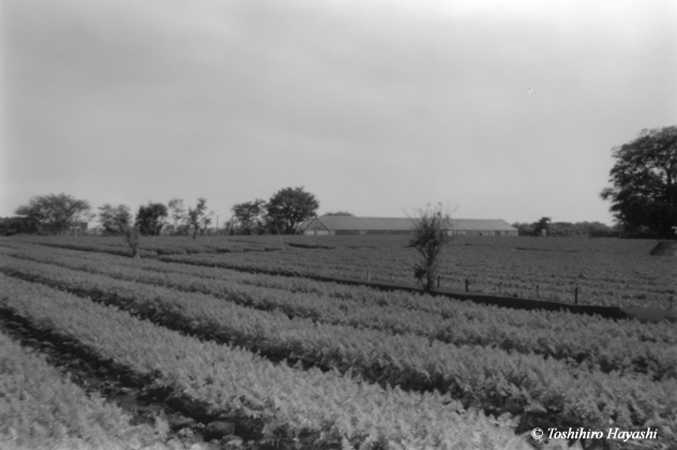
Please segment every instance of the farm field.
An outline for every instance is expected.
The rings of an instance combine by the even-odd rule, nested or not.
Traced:
[[[652,256],[648,253],[658,242],[651,240],[536,238],[521,237],[517,238],[466,237],[458,236],[452,241],[441,265],[441,284],[446,287],[464,289],[466,279],[472,292],[567,302],[574,302],[574,291],[577,287],[579,302],[586,304],[633,307],[669,308],[671,297],[677,306],[677,264],[673,258]],[[168,261],[302,275],[318,275],[366,277],[368,272],[371,280],[390,280],[408,283],[415,283],[411,267],[416,259],[413,250],[406,248],[407,236],[335,236],[317,237],[301,236],[285,237],[286,251],[281,251],[281,244],[278,236],[256,237],[267,244],[268,248],[279,248],[262,258],[256,253],[221,254],[167,255],[161,258]],[[249,245],[254,238],[238,238]]]
[[[153,442],[163,438],[164,432],[161,427],[136,426],[130,425],[128,416],[117,406],[105,401],[97,394],[87,395],[84,390],[68,379],[63,379],[56,369],[48,363],[43,356],[27,350],[4,333],[0,333],[0,393],[0,435],[6,443],[7,437],[19,447],[36,449],[114,448],[130,447],[144,442]]]
[[[216,448],[237,447],[234,436],[245,441],[238,448],[472,448],[501,449],[542,448],[528,435],[533,428],[657,430],[658,439],[634,441],[610,440],[577,443],[575,448],[670,449],[677,440],[677,327],[670,323],[644,324],[631,320],[615,321],[563,312],[519,311],[402,292],[380,292],[361,286],[347,286],[310,280],[302,275],[369,271],[372,278],[408,280],[407,274],[416,257],[405,247],[406,237],[387,236],[310,238],[302,236],[284,237],[285,251],[278,236],[198,239],[162,238],[141,241],[146,258],[128,258],[120,238],[26,237],[0,239],[0,312],[10,320],[0,322],[3,348],[12,346],[11,360],[33,354],[17,344],[21,337],[7,338],[9,322],[21,323],[33,336],[80,358],[94,359],[114,372],[136,380],[166,408],[154,422],[141,428],[133,425],[133,410],[106,414],[114,419],[84,424],[124,448],[131,439],[138,448],[187,448],[209,435],[210,424],[225,421],[235,426]],[[502,292],[519,291],[535,281],[542,296],[557,294],[556,272],[573,281],[600,304],[614,304],[617,292],[632,305],[662,307],[674,291],[675,260],[647,256],[653,241],[462,238],[453,242],[445,266],[445,284],[467,274],[474,289],[482,279],[469,268],[508,266],[505,272],[482,271],[487,280],[500,280]],[[0,427],[0,442],[30,449],[31,429],[17,425]],[[77,442],[83,431],[47,418],[44,427],[58,429],[65,442]],[[185,428],[163,417],[176,413],[185,415]],[[121,436],[120,422],[132,430]],[[91,397],[73,395],[73,403]],[[105,395],[93,390],[94,401]]]
[[[263,240],[244,240],[226,239],[217,237],[195,240],[189,237],[142,237],[141,257],[155,257],[159,255],[174,254],[209,253],[221,253],[255,251],[274,251],[280,248],[275,242],[269,243]],[[69,248],[77,250],[107,253],[121,255],[129,255],[129,247],[122,239],[113,237],[102,237],[90,236],[78,237],[50,236],[24,236],[15,239],[15,240],[60,248]]]
[[[457,236],[451,243],[441,266],[441,284],[446,287],[464,289],[466,279],[472,292],[570,302],[574,300],[574,289],[578,288],[580,302],[586,304],[633,307],[669,308],[671,298],[677,304],[677,265],[673,258],[652,256],[648,253],[658,243],[653,240],[587,239],[569,238],[502,238]],[[407,236],[284,236],[242,236],[238,237],[214,237],[195,240],[185,237],[143,238],[142,243],[142,256],[159,258],[168,261],[289,275],[324,275],[366,278],[368,272],[371,279],[415,283],[412,267],[416,257],[413,250],[406,248]],[[44,245],[123,255],[129,254],[129,250],[121,239],[97,237],[69,237],[61,238],[32,236],[18,239]],[[260,252],[267,252],[262,259]]]

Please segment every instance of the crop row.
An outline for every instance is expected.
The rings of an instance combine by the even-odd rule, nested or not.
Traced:
[[[441,265],[441,282],[444,287],[464,289],[467,279],[471,291],[573,303],[577,287],[579,302],[588,304],[667,308],[671,297],[677,300],[677,269],[669,261],[647,255],[637,258],[615,255],[519,250],[493,252],[493,247],[473,246],[453,247]],[[264,259],[249,254],[229,255],[168,255],[160,258],[170,261],[250,270],[303,276],[322,275],[361,277],[369,276],[374,279],[414,283],[412,264],[417,261],[415,255],[395,245],[391,247],[324,250],[293,250],[271,254]]]
[[[520,431],[546,424],[563,427],[604,427],[611,423],[629,428],[660,424],[667,429],[674,429],[677,410],[677,379],[654,382],[644,375],[621,376],[616,373],[605,374],[598,370],[577,371],[558,361],[531,354],[525,355],[479,346],[455,346],[409,334],[392,335],[381,331],[317,323],[304,319],[290,319],[282,313],[256,311],[199,293],[182,293],[171,289],[124,281],[37,263],[23,264],[16,260],[2,265],[2,271],[67,289],[128,310],[167,326],[191,332],[216,341],[225,341],[270,355],[299,359],[309,365],[336,369],[342,372],[352,371],[367,380],[421,392],[433,390],[449,393],[466,407],[480,408],[493,415],[520,414]]]
[[[159,427],[152,428],[146,425],[130,426],[128,417],[116,406],[106,402],[98,395],[87,395],[80,387],[65,379],[40,355],[28,352],[19,344],[0,332],[0,420],[0,448],[31,449],[128,448],[163,438],[163,429]]]
[[[556,301],[573,302],[576,287],[580,303],[665,308],[677,298],[677,268],[664,258],[649,256],[649,251],[656,242],[626,240],[517,238],[507,239],[456,237],[448,249],[441,264],[442,286],[463,289],[468,279],[471,291]],[[277,236],[258,236],[246,239],[219,237],[196,240],[179,237],[144,238],[141,249],[148,256],[176,257],[184,262],[219,264],[229,267],[262,271],[285,272],[301,275],[339,275],[356,277],[370,275],[372,279],[391,280],[410,283],[414,281],[412,268],[417,256],[406,247],[406,237],[390,236],[310,238],[297,236],[286,236],[286,241],[307,246],[319,244],[324,248],[310,250],[295,248],[267,253],[265,260],[252,253],[209,254],[224,251],[259,251],[279,250],[281,245]],[[64,237],[28,237],[21,241],[128,255],[128,250],[120,238]]]
[[[395,307],[428,312],[446,318],[458,317],[464,320],[490,320],[495,323],[534,328],[552,328],[551,322],[563,313],[563,321],[570,322],[575,316],[565,313],[502,310],[500,315],[495,314],[494,308],[476,305],[470,302],[460,303],[445,299],[394,291],[384,293],[365,286],[353,286],[317,281],[302,276],[294,277],[279,276],[262,273],[253,274],[235,269],[226,269],[201,265],[159,262],[153,259],[134,260],[105,254],[87,253],[61,249],[47,250],[42,247],[28,247],[24,245],[20,251],[7,251],[0,248],[0,252],[19,258],[58,265],[66,264],[70,267],[95,273],[115,274],[117,270],[129,267],[137,270],[157,272],[164,274],[178,274],[201,278],[236,282],[240,284],[277,289],[297,293],[313,294],[334,299],[356,302],[365,306],[376,304],[391,308]],[[649,328],[633,323],[623,327],[624,333],[628,333],[628,326],[633,336],[637,335],[638,339],[657,342],[677,343],[677,336],[673,328],[659,325]],[[589,326],[588,320],[601,321],[585,316],[577,316]]]
[[[477,440],[477,448],[526,448],[526,444],[514,435],[508,420],[495,420],[476,413],[464,412],[455,401],[437,393],[410,394],[397,389],[386,389],[332,372],[323,373],[317,369],[301,370],[282,364],[274,364],[245,350],[197,340],[135,318],[124,312],[93,303],[88,300],[44,286],[0,276],[0,280],[6,288],[0,298],[0,304],[30,321],[34,327],[47,330],[76,341],[100,358],[112,360],[137,374],[153,378],[157,387],[171,390],[177,398],[188,399],[205,407],[214,415],[222,415],[257,423],[262,434],[292,437],[313,436],[318,446],[342,440],[344,444],[360,445],[378,442],[390,444],[390,448],[448,448]]]
[[[187,237],[141,237],[140,248],[142,257],[154,257],[160,255],[205,253],[256,252],[279,250],[279,246],[271,246],[266,244],[249,241],[240,241],[230,240],[220,237],[211,238],[207,237],[197,240]],[[23,236],[19,239],[3,240],[7,242],[19,242],[61,248],[85,251],[106,253],[125,256],[131,254],[131,250],[122,237],[64,237],[42,236]]]
[[[509,315],[522,318],[521,322],[508,322],[503,315],[503,310],[475,305],[471,303],[436,299],[409,294],[395,296],[368,289],[333,285],[302,279],[246,274],[216,269],[175,264],[163,264],[156,261],[136,261],[93,255],[83,259],[80,255],[49,254],[25,251],[9,253],[13,256],[125,280],[177,289],[186,292],[198,292],[266,311],[279,310],[292,317],[303,317],[324,323],[382,330],[391,334],[410,333],[451,344],[489,346],[525,354],[534,353],[569,362],[578,366],[596,367],[605,372],[644,372],[654,379],[677,378],[677,352],[673,351],[677,340],[677,331],[670,325],[641,325],[636,322],[618,322],[567,313],[527,312],[505,311]],[[342,292],[341,297],[327,295],[333,290]],[[430,310],[415,309],[424,302]],[[540,327],[532,326],[536,319],[540,320]]]

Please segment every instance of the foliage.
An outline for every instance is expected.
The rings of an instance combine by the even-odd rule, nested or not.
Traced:
[[[556,237],[610,237],[614,235],[614,229],[605,224],[598,222],[581,222],[577,223],[561,222],[552,222],[550,226],[549,236]]]
[[[319,207],[319,203],[313,194],[304,191],[302,187],[292,188],[290,187],[282,189],[272,196],[266,207],[268,225],[273,232],[280,232],[286,234],[294,234],[297,230],[299,225],[305,220],[315,216],[316,211]]]
[[[547,217],[541,217],[534,225],[534,234],[537,236],[545,236],[549,235],[551,220],[551,218]]]
[[[18,273],[33,281],[30,285],[48,284],[60,289],[77,292],[98,302],[128,311],[148,320],[144,325],[121,325],[116,333],[104,332],[103,328],[115,323],[113,311],[101,314],[97,323],[81,314],[95,306],[79,298],[66,305],[57,298],[66,295],[55,290],[51,296],[45,288],[41,294],[15,292],[0,301],[33,316],[48,308],[49,326],[57,326],[67,317],[67,330],[71,332],[81,326],[102,328],[90,345],[117,344],[115,358],[150,371],[158,368],[160,373],[181,374],[171,385],[182,391],[189,384],[191,396],[199,392],[215,401],[232,405],[231,396],[224,393],[241,377],[226,375],[242,365],[204,351],[211,348],[228,353],[235,346],[265,355],[294,356],[308,365],[332,368],[328,373],[349,372],[358,377],[348,376],[344,380],[362,379],[359,391],[370,396],[380,383],[403,388],[388,390],[390,414],[401,414],[403,405],[396,400],[403,390],[433,393],[438,406],[446,405],[437,395],[447,393],[468,408],[484,409],[496,415],[505,413],[520,414],[521,431],[542,424],[560,427],[604,427],[613,421],[615,427],[643,428],[649,420],[671,417],[677,402],[672,394],[677,387],[672,375],[658,382],[641,373],[602,372],[595,364],[580,367],[575,360],[580,355],[574,350],[562,349],[562,361],[530,353],[529,348],[545,335],[524,335],[526,348],[519,353],[483,345],[451,345],[394,329],[372,330],[350,325],[331,325],[307,319],[291,318],[281,311],[261,312],[247,306],[265,296],[280,297],[279,289],[266,290],[224,283],[228,298],[237,299],[243,306],[208,295],[168,288],[146,283],[129,282],[87,272],[93,264],[84,264],[80,270],[69,270],[55,265],[11,261],[0,264],[4,273]],[[577,337],[586,327],[577,327],[575,336],[570,336],[578,316],[535,312],[524,317],[522,329],[558,329],[560,338],[582,342]],[[476,339],[488,335],[512,347],[512,329],[505,328],[504,315],[486,307],[481,322],[478,315],[470,313],[466,318]],[[162,339],[155,340],[150,321],[172,328],[176,328],[215,342],[229,342],[231,346],[216,345],[186,348],[165,330]],[[276,373],[269,388],[278,395],[291,387],[295,391],[281,398],[318,402],[322,394],[307,396],[286,384],[286,377]],[[294,374],[290,383],[302,384],[308,374],[322,372],[294,370],[282,364]],[[625,334],[623,324],[605,338],[612,340]],[[355,410],[363,410],[369,404],[355,398]],[[406,308],[399,311],[405,324],[412,316]],[[443,409],[428,410],[428,419],[437,418]],[[376,303],[365,297],[362,308]],[[317,378],[313,391],[325,385]],[[243,382],[254,383],[254,377],[245,376]],[[644,327],[645,333],[651,333],[654,327]],[[600,318],[582,319],[592,323]],[[545,345],[559,346],[556,340]],[[329,394],[337,393],[335,384]],[[10,287],[21,283],[11,281]],[[225,392],[215,397],[213,392]]]
[[[251,202],[245,202],[237,204],[232,207],[233,216],[230,222],[231,229],[234,233],[243,234],[261,234],[264,229],[265,219],[264,215],[266,211],[266,201],[257,199]]]
[[[640,240],[594,239],[493,238],[456,236],[450,245],[453,252],[444,253],[440,273],[442,286],[449,288],[463,288],[465,279],[469,280],[470,290],[477,293],[566,302],[573,302],[575,286],[579,288],[579,300],[586,304],[614,306],[620,302],[623,307],[665,308],[677,292],[674,266],[658,261],[649,254],[656,242]],[[407,236],[376,236],[322,237],[322,243],[336,247],[328,251],[268,252],[265,258],[254,252],[231,254],[227,258],[217,255],[180,255],[161,259],[181,263],[200,264],[256,272],[261,272],[292,276],[333,276],[358,278],[370,270],[371,279],[404,283],[411,280],[411,249],[406,248]],[[273,247],[277,240],[276,236],[257,238],[259,243]],[[307,237],[289,237],[288,242],[308,242]],[[536,297],[536,285],[540,289]],[[78,241],[70,240],[72,246]]]
[[[5,236],[11,236],[17,234],[33,234],[38,232],[38,227],[36,223],[28,217],[19,217],[15,216],[15,217],[0,218],[0,235]]]
[[[40,232],[52,234],[65,234],[65,232],[81,223],[89,221],[92,217],[90,213],[90,204],[85,200],[80,200],[70,195],[62,194],[52,194],[41,196],[36,196],[30,199],[29,204],[20,206],[16,211],[16,214],[24,217],[33,222]]]
[[[644,232],[663,238],[676,238],[674,229],[677,225],[677,126],[671,126],[658,129],[643,129],[636,139],[613,150],[613,157],[617,160],[610,172],[610,181],[613,186],[604,189],[600,194],[603,199],[612,201],[610,210],[627,231]]]
[[[168,228],[175,234],[183,235],[188,233],[189,229],[188,217],[187,217],[185,209],[183,205],[183,199],[176,198],[169,201],[168,204],[169,216],[172,221]]]
[[[131,249],[133,258],[140,258],[139,250],[140,240],[140,236],[139,227],[127,225],[123,227],[123,233],[125,241]]]
[[[440,257],[444,248],[451,240],[449,233],[451,226],[451,220],[448,215],[443,215],[441,204],[436,207],[418,211],[420,217],[416,221],[413,230],[413,235],[407,247],[413,248],[418,251],[421,257],[421,262],[414,266],[415,277],[419,280],[425,279],[425,289],[428,290],[432,289],[439,272]]]
[[[536,229],[547,229],[547,235],[553,237],[610,237],[615,235],[615,229],[601,222],[575,222],[577,223],[564,222],[539,223],[544,219],[540,221],[529,223],[515,223],[511,225],[518,230],[519,236],[542,236]]]
[[[281,437],[311,436],[317,448],[333,447],[342,439],[351,444],[348,448],[368,448],[367,439],[386,439],[403,443],[401,448],[437,448],[528,449],[527,443],[512,430],[513,422],[505,417],[494,418],[475,411],[465,411],[457,401],[439,392],[409,392],[341,375],[335,371],[305,370],[271,362],[248,350],[228,345],[217,345],[133,317],[128,313],[41,285],[0,275],[0,281],[7,286],[8,295],[0,297],[0,305],[25,319],[27,323],[71,340],[102,359],[113,361],[131,375],[149,378],[152,386],[166,386],[179,405],[184,401],[200,412],[203,405],[208,405],[210,415],[254,419],[268,434],[281,433]],[[274,322],[269,321],[243,324],[252,332],[269,333]],[[334,359],[344,359],[342,352],[335,353],[325,347],[333,341],[324,338],[316,346]],[[165,314],[174,315],[172,309],[163,310],[164,299],[155,296],[158,306],[154,320],[162,321]],[[208,309],[199,302],[184,311],[190,314],[194,308],[201,315],[208,314]],[[200,319],[184,323],[193,328],[205,323]],[[318,334],[310,327],[305,332],[311,337]],[[231,317],[229,321],[237,327],[238,317]],[[467,445],[468,439],[478,440],[475,446]],[[284,346],[284,340],[269,343]],[[266,339],[258,339],[265,345],[269,344]]]
[[[188,223],[192,229],[192,236],[195,240],[199,232],[203,236],[211,223],[212,212],[207,213],[206,198],[199,198],[198,203],[195,208],[189,208],[188,210],[187,217]]]
[[[136,225],[138,228],[141,235],[152,235],[154,236],[159,235],[164,225],[164,220],[168,215],[167,207],[161,203],[150,203],[146,206],[141,206],[136,216]]]
[[[677,374],[677,354],[674,350],[677,337],[668,324],[663,328],[635,323],[620,322],[585,315],[574,316],[566,312],[522,311],[503,309],[499,318],[495,310],[468,302],[461,303],[441,298],[428,298],[423,303],[417,295],[399,292],[380,292],[364,287],[340,285],[298,277],[283,277],[226,270],[202,259],[207,266],[194,266],[150,259],[130,264],[128,260],[92,253],[85,256],[56,249],[41,249],[10,253],[13,257],[125,280],[166,287],[189,293],[197,292],[262,311],[280,311],[290,317],[311,319],[317,323],[341,325],[399,333],[410,333],[453,345],[482,345],[525,354],[534,353],[562,361],[575,354],[579,367],[589,369],[597,367],[605,373],[615,371],[644,373],[656,380],[675,378]],[[651,342],[647,342],[643,333],[651,330]],[[566,324],[567,338],[559,329]],[[23,263],[14,263],[19,269]],[[195,258],[205,258],[200,253]]]
[[[127,206],[122,204],[115,207],[109,204],[106,204],[98,208],[100,209],[99,220],[104,229],[108,233],[117,234],[124,233],[125,229],[130,226],[132,219],[130,208]]]
[[[2,370],[0,383],[0,448],[26,448],[39,449],[130,448],[138,437],[153,438],[152,432],[161,432],[157,428],[153,431],[146,425],[132,427],[129,423],[129,418],[114,402],[107,402],[96,392],[89,394],[69,379],[65,377],[39,353],[29,351],[0,332],[0,366]]]
[[[194,240],[189,236],[164,236],[155,237],[151,240],[146,240],[140,253],[140,257],[155,257],[162,255],[180,254],[182,255],[199,253],[204,254],[219,253],[268,252],[280,249],[278,242],[265,243],[265,242],[240,241],[221,238],[209,241]],[[70,249],[89,252],[99,252],[122,256],[128,256],[129,252],[127,242],[110,236],[93,236],[85,240],[69,237],[37,236],[16,237],[14,241],[42,245],[48,247]]]
[[[514,222],[516,223],[511,224],[511,227],[512,226],[518,230],[518,235],[521,236],[533,236],[534,234],[534,224],[530,223]]]

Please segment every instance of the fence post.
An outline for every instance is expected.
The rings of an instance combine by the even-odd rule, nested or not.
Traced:
[[[575,292],[574,290],[575,298],[575,304],[578,304],[578,287],[575,287]]]
[[[367,271],[367,281],[370,281],[371,280],[371,276],[370,271]]]
[[[465,292],[468,292],[468,280],[466,277],[465,282]]]

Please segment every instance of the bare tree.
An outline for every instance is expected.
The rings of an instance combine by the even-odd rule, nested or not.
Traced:
[[[190,224],[188,223],[188,219],[183,203],[183,199],[176,198],[169,201],[168,204],[169,215],[172,221],[171,225],[171,231],[175,234],[187,234],[189,230]]]
[[[442,205],[438,203],[437,207],[429,207],[417,211],[420,217],[416,219],[413,229],[413,236],[407,247],[413,248],[418,251],[421,257],[420,262],[414,265],[414,275],[419,283],[423,283],[426,290],[432,289],[439,272],[440,258],[443,252],[444,248],[451,240],[450,231],[452,225],[450,217],[442,212]]]
[[[123,235],[126,243],[129,245],[132,252],[132,258],[140,258],[139,250],[140,238],[140,232],[138,226],[134,225],[125,224],[123,228]]]
[[[195,240],[198,234],[198,233],[203,234],[206,232],[210,224],[211,224],[213,212],[207,212],[206,199],[204,198],[199,198],[198,203],[195,209],[189,207],[187,215],[189,225],[192,227],[192,236]]]

